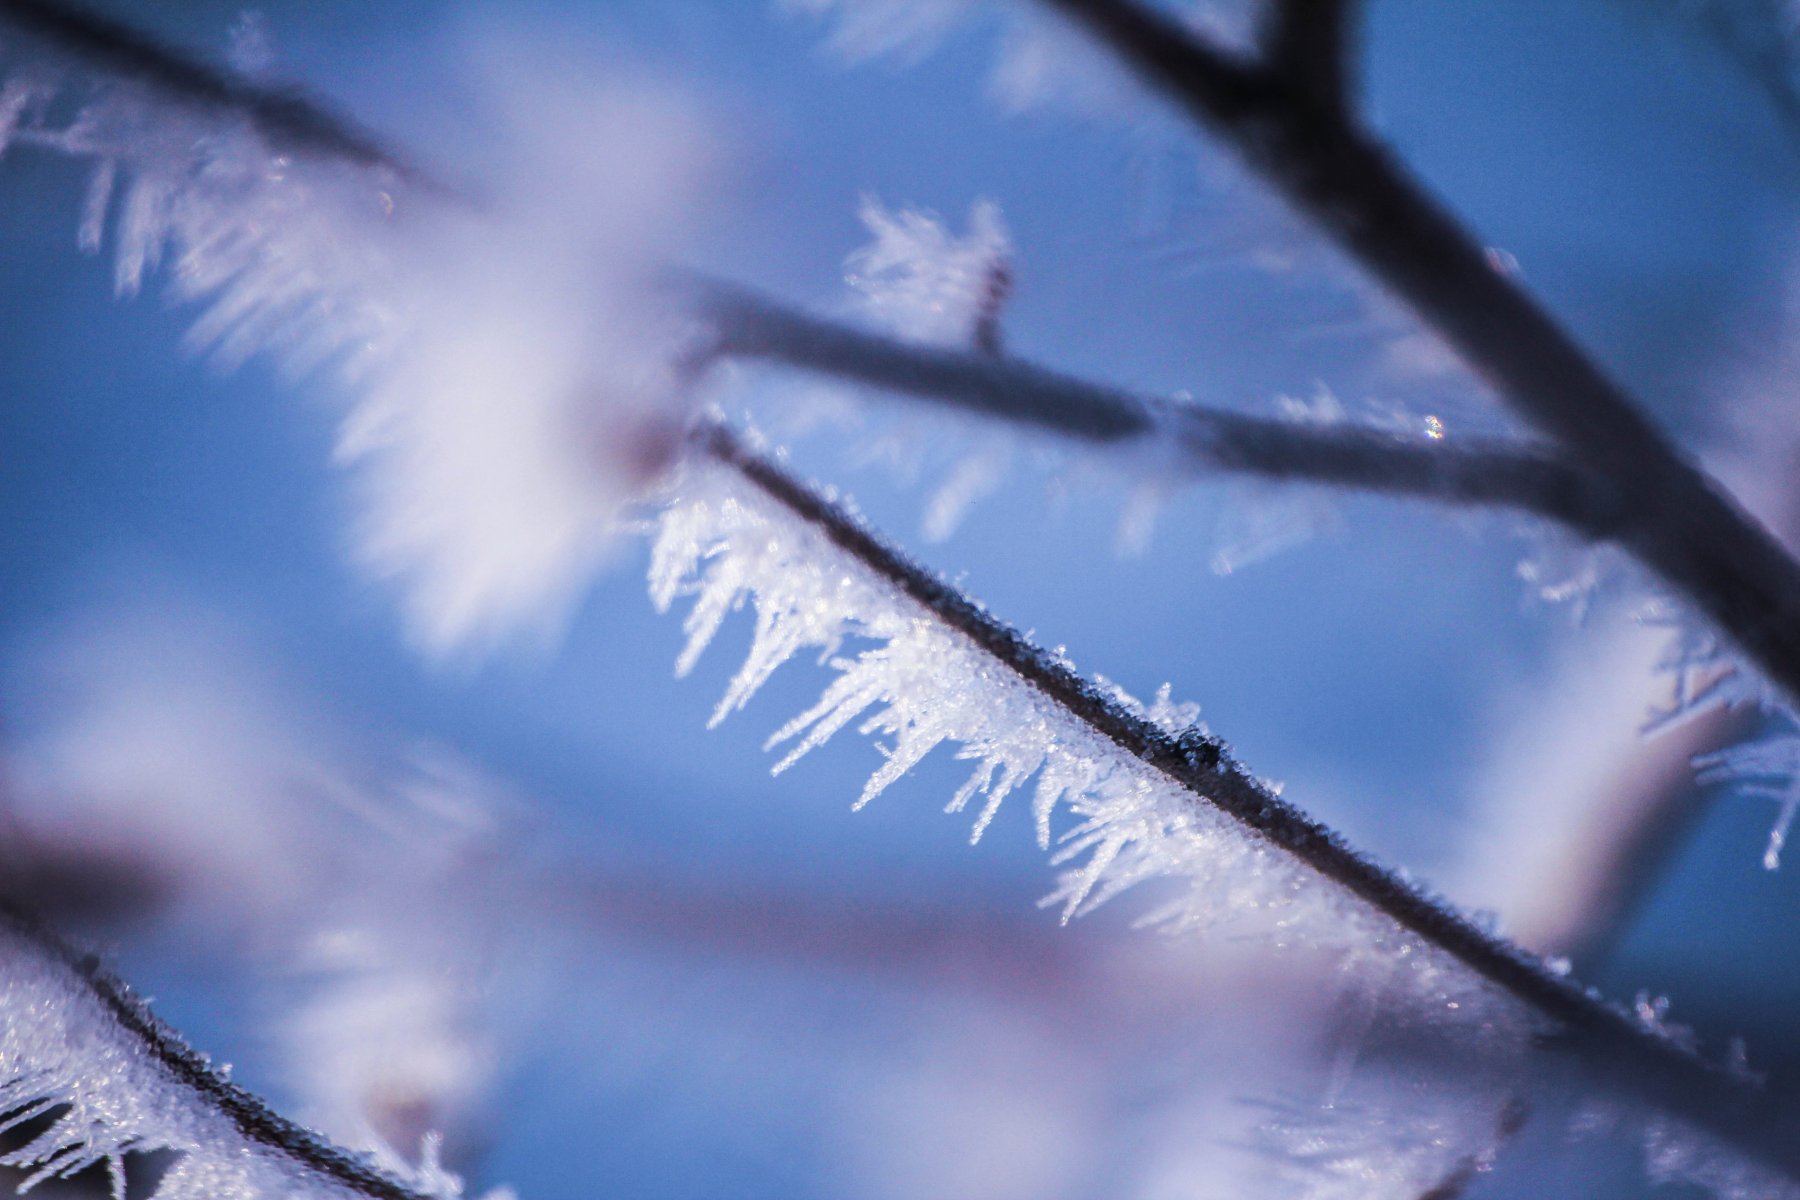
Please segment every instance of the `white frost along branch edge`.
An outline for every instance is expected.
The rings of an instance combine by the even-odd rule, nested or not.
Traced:
[[[689,671],[731,612],[749,603],[756,614],[752,646],[714,713],[715,723],[743,705],[785,660],[812,649],[838,674],[817,704],[775,732],[768,745],[790,747],[774,769],[781,772],[855,721],[860,732],[891,738],[884,763],[868,780],[855,806],[867,804],[943,743],[975,767],[947,807],[955,813],[982,797],[972,836],[979,839],[1004,798],[1030,783],[1038,840],[1066,870],[1046,904],[1059,905],[1065,921],[1149,879],[1175,880],[1182,888],[1139,922],[1175,932],[1260,913],[1271,917],[1280,943],[1399,955],[1418,964],[1419,994],[1437,1002],[1468,1001],[1482,985],[1424,940],[1347,895],[1283,850],[1249,831],[1118,746],[829,541],[823,533],[756,492],[727,468],[691,459],[656,524],[649,575],[652,600],[664,612],[682,595],[695,598],[684,624],[689,640],[676,665],[680,674]],[[1114,698],[1177,739],[1190,730],[1195,710],[1169,702],[1166,690],[1147,708],[1112,688]],[[1053,817],[1060,804],[1076,819],[1073,827],[1053,836]],[[1490,1018],[1505,1004],[1494,998],[1482,1006]]]
[[[455,1200],[462,1195],[462,1180],[438,1166],[429,1141],[420,1168],[353,1157],[272,1113],[179,1040],[119,984],[21,917],[0,909],[0,1014],[0,1130],[13,1131],[41,1120],[46,1126],[0,1157],[0,1165],[29,1172],[19,1190],[105,1164],[115,1200],[125,1200],[125,1155],[168,1150],[178,1155],[155,1187],[158,1200],[251,1200],[258,1197],[330,1196],[368,1200]]]
[[[1261,920],[1260,934],[1274,947],[1320,948],[1340,955],[1342,979],[1378,993],[1390,1017],[1402,1013],[1460,1044],[1455,1060],[1491,1081],[1484,1108],[1491,1115],[1534,1086],[1529,1044],[1558,1025],[1600,1072],[1600,1089],[1630,1098],[1641,1084],[1668,1113],[1646,1125],[1649,1166],[1687,1178],[1721,1195],[1800,1195],[1800,1190],[1714,1139],[1721,1136],[1777,1163],[1789,1155],[1717,1114],[1747,1099],[1741,1076],[1704,1066],[1677,1034],[1641,1014],[1633,1018],[1545,975],[1499,943],[1457,951],[1452,914],[1440,908],[1414,933],[1406,905],[1436,905],[1390,879],[1411,900],[1377,899],[1336,870],[1258,832],[1240,816],[1124,749],[1107,727],[1032,683],[1013,660],[961,630],[908,584],[886,577],[881,548],[858,550],[835,524],[848,519],[829,502],[810,496],[823,524],[810,517],[806,491],[717,431],[686,463],[654,528],[649,579],[652,601],[665,612],[682,596],[693,596],[677,673],[689,671],[732,611],[750,604],[756,620],[751,648],[714,713],[713,724],[744,705],[780,664],[809,649],[838,674],[818,703],[774,733],[769,746],[790,745],[779,772],[849,725],[892,740],[856,805],[872,800],[942,743],[976,766],[947,807],[956,812],[983,796],[973,833],[978,839],[1007,795],[1033,781],[1038,840],[1066,870],[1046,904],[1060,905],[1065,921],[1140,883],[1161,879],[1174,893],[1138,923],[1175,931]],[[1440,1180],[1492,1148],[1434,1134],[1408,1150],[1396,1141],[1389,1179]],[[1187,745],[1194,710],[1170,704],[1165,690],[1148,708],[1108,685],[1101,704],[1127,711]],[[1058,804],[1075,816],[1074,827],[1052,838]],[[1533,977],[1525,982],[1488,959],[1502,959]],[[1703,1162],[1719,1170],[1684,1172],[1682,1165]]]

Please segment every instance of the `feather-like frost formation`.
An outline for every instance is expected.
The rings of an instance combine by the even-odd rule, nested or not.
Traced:
[[[560,55],[511,46],[511,62],[484,64],[507,144],[477,206],[421,186],[397,169],[345,162],[274,144],[239,116],[193,106],[149,88],[101,77],[79,112],[64,121],[50,100],[66,88],[32,68],[14,69],[0,88],[0,152],[10,144],[54,151],[93,164],[77,240],[92,253],[111,243],[118,294],[133,295],[160,269],[176,299],[200,304],[188,341],[227,369],[264,354],[295,376],[322,380],[343,404],[338,460],[356,466],[355,555],[375,574],[398,582],[416,640],[435,651],[500,640],[527,626],[556,624],[611,543],[618,506],[673,460],[685,411],[672,365],[686,330],[643,286],[710,146],[681,101],[647,87],[595,86]],[[564,181],[551,193],[536,185],[545,176]]]
[[[258,1102],[230,1085],[114,984],[93,978],[15,917],[0,916],[0,1097],[6,1130],[39,1120],[48,1122],[22,1145],[0,1157],[0,1164],[29,1173],[22,1188],[103,1165],[111,1175],[115,1200],[124,1200],[126,1154],[165,1151],[176,1156],[156,1187],[158,1200],[255,1200],[305,1196],[395,1200],[413,1194],[448,1200],[461,1196],[461,1182],[431,1161],[401,1176],[343,1154],[267,1112]]]

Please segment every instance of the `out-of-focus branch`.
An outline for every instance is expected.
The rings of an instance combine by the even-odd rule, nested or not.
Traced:
[[[32,917],[5,904],[0,907],[0,923],[73,972],[103,1008],[109,1018],[170,1074],[175,1083],[193,1093],[198,1102],[224,1116],[246,1140],[288,1158],[299,1167],[324,1177],[329,1183],[375,1200],[430,1200],[393,1177],[321,1140],[318,1136],[276,1114],[257,1097],[227,1080],[144,1005],[127,987],[102,969],[97,958],[80,954]]]
[[[1557,1031],[1548,1041],[1584,1066],[1601,1085],[1687,1121],[1800,1179],[1800,1142],[1794,1116],[1775,1104],[1761,1088],[1645,1027],[1361,855],[1334,833],[1270,792],[1210,736],[1172,735],[1086,682],[955,589],[912,563],[840,509],[766,460],[750,454],[721,426],[696,431],[696,450],[723,464],[986,654],[1126,754],[1148,765],[1249,832],[1295,858],[1492,985],[1543,1015]],[[1539,376],[1560,384],[1560,369],[1578,368],[1574,397],[1553,386],[1524,406],[1535,416],[1555,413],[1567,402],[1573,415],[1539,422],[1584,453],[1623,406],[1624,430],[1674,464],[1726,519],[1723,533],[1701,520],[1656,526],[1669,547],[1660,559],[1646,555],[1678,584],[1716,586],[1704,572],[1678,570],[1710,548],[1683,539],[1720,534],[1716,549],[1728,558],[1760,532],[1669,451],[1520,292],[1503,288],[1499,313],[1481,312],[1483,293],[1449,304],[1430,254],[1422,261],[1396,249],[1388,228],[1370,244],[1395,256],[1399,276],[1442,304],[1453,340],[1482,347],[1497,335],[1523,332],[1519,358],[1499,379],[1507,393]],[[1199,112],[1219,111],[1218,123],[1237,132],[1271,174],[1296,170],[1291,134],[1275,125],[1253,138],[1249,129],[1271,118],[1269,78],[1199,44],[1149,10],[1094,0],[1051,0],[1069,11],[1086,14],[1110,43],[1148,54],[1147,74],[1168,86],[1193,83]],[[1288,181],[1300,197],[1323,200],[1351,186],[1341,172],[1375,163],[1378,189],[1404,213],[1424,206],[1423,245],[1466,249],[1462,232],[1413,190],[1371,143],[1352,137],[1349,153],[1327,156],[1313,188],[1300,175]],[[1787,609],[1764,601],[1763,586],[1799,572],[1777,549],[1775,565],[1753,554],[1744,568],[1750,599],[1719,619],[1754,651],[1800,644],[1800,622],[1785,632],[1768,624]],[[179,92],[190,83],[207,102],[232,106],[202,71],[190,79],[172,54],[139,59],[66,38],[62,45]],[[365,162],[363,144],[327,123],[316,139],[321,152]],[[283,129],[279,111],[248,105],[244,113],[262,128]],[[1582,387],[1618,402],[1596,416],[1581,411]],[[1613,474],[1634,450],[1629,443],[1596,458],[1603,473]],[[19,9],[64,11],[59,5],[0,0],[0,16]],[[121,998],[120,1020],[148,1020]],[[1771,672],[1784,682],[1800,679],[1800,654],[1791,673]],[[1341,234],[1355,248],[1362,246],[1353,224]],[[229,1087],[212,1076],[196,1076],[201,1086]],[[1643,530],[1627,527],[1620,536],[1629,545]],[[396,1186],[383,1200],[411,1200]],[[171,1064],[183,1061],[169,1038]],[[1525,313],[1524,331],[1508,326]],[[1651,507],[1651,524],[1668,513]]]
[[[1052,432],[1081,441],[1125,447],[1140,445],[1151,460],[1173,470],[1235,472],[1282,480],[1322,483],[1462,505],[1521,509],[1558,521],[1595,540],[1606,540],[1618,534],[1617,516],[1607,493],[1579,470],[1520,442],[1492,438],[1448,444],[1417,441],[1378,430],[1344,425],[1309,425],[1135,395],[1121,389],[1068,376],[1019,359],[903,342],[812,317],[732,286],[709,282],[691,284],[695,306],[706,318],[711,335],[700,357],[769,361]]]
[[[1354,28],[1359,0],[1270,0],[1266,9],[1261,39],[1265,60],[1273,70],[1287,77],[1297,89],[1309,94],[1327,115],[1341,117],[1354,106],[1352,75],[1355,61]]]
[[[1319,108],[1280,71],[1226,54],[1160,11],[1135,0],[1042,0],[1083,27],[1143,79],[1228,143],[1282,195],[1421,316],[1520,414],[1616,492],[1625,516],[1619,542],[1681,591],[1792,697],[1800,697],[1800,565],[1714,481],[1685,459],[1567,334],[1408,172],[1373,135],[1349,121],[1322,117]]]

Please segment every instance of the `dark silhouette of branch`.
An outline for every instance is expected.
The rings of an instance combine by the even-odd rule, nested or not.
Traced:
[[[1800,1118],[1770,1101],[1761,1088],[1647,1028],[1628,1014],[1545,969],[1541,962],[1481,929],[1434,897],[1372,862],[1330,830],[1272,792],[1233,759],[1221,739],[1195,733],[1177,737],[1119,704],[958,591],[885,543],[854,518],[767,460],[748,451],[726,428],[715,425],[696,431],[696,448],[733,470],[870,570],[1126,754],[1152,767],[1253,834],[1284,851],[1511,996],[1552,1020],[1559,1030],[1545,1045],[1572,1055],[1601,1085],[1680,1117],[1800,1179]]]
[[[1354,103],[1351,75],[1354,65],[1353,29],[1358,0],[1272,0],[1267,5],[1261,37],[1263,53],[1271,69],[1285,76],[1294,87],[1307,93],[1328,114],[1341,117]]]
[[[1683,593],[1791,696],[1800,697],[1800,565],[1714,482],[1675,449],[1617,386],[1368,131],[1320,108],[1281,71],[1224,53],[1161,12],[1134,0],[1041,0],[1075,21],[1141,77],[1230,145],[1281,194],[1440,333],[1519,415],[1557,441],[1562,451],[1613,489],[1625,516],[1619,542]]]
[[[1620,532],[1610,496],[1576,468],[1517,441],[1481,439],[1449,444],[1421,442],[1374,429],[1342,425],[1308,425],[1147,397],[1062,374],[1020,359],[907,343],[805,315],[729,284],[689,281],[694,306],[706,319],[711,334],[700,356],[769,361],[1053,432],[1081,441],[1122,446],[1140,444],[1176,470],[1223,470],[1276,479],[1322,483],[1462,505],[1517,508],[1555,520],[1595,540],[1608,540]]]
[[[300,1167],[375,1200],[431,1200],[366,1162],[354,1157],[269,1109],[259,1098],[227,1080],[162,1021],[120,981],[103,969],[96,957],[79,953],[35,918],[7,904],[0,907],[0,921],[78,976],[118,1026],[133,1038],[183,1086],[195,1093],[199,1102],[225,1115],[245,1139],[285,1155]]]

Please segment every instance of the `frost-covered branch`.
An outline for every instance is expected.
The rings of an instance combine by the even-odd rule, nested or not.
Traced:
[[[397,174],[412,184],[437,191],[439,184],[409,164],[371,134],[321,106],[317,100],[296,91],[282,91],[260,86],[164,46],[140,31],[100,15],[49,0],[0,0],[0,18],[72,55],[204,109],[242,116],[274,145],[320,153]]]
[[[1163,11],[1133,0],[1041,0],[1076,23],[1202,126],[1224,139],[1283,196],[1422,317],[1522,416],[1615,492],[1623,521],[1619,543],[1682,592],[1791,696],[1800,698],[1800,565],[1714,481],[1686,459],[1554,320],[1423,187],[1373,134],[1352,122],[1325,115],[1289,78],[1269,65],[1240,59],[1203,40]]]
[[[1604,1085],[1693,1124],[1800,1179],[1800,1150],[1795,1119],[1746,1078],[1712,1064],[1478,927],[1440,901],[1369,860],[1334,833],[1276,795],[1232,758],[1222,741],[1191,729],[1176,734],[1080,677],[1064,662],[1045,653],[953,587],[908,560],[850,516],[767,460],[749,452],[725,428],[707,430],[702,448],[901,596],[916,604],[990,660],[1113,748],[1122,760],[1140,764],[1182,790],[1195,813],[1214,812],[1336,886],[1553,1024],[1545,1044],[1570,1054]],[[782,733],[805,736],[801,752],[856,716],[875,696],[852,685]],[[1078,905],[1091,889],[1117,890],[1143,875],[1105,881],[1104,869],[1123,848],[1097,827],[1077,844],[1094,844],[1102,862],[1081,872],[1069,903]],[[736,707],[779,661],[769,656],[799,648],[771,631],[772,648],[759,646],[720,708]],[[702,644],[735,596],[731,590],[703,600],[690,625]],[[874,780],[865,799],[923,752],[900,752]],[[994,791],[1003,794],[1019,782],[1011,765]],[[688,545],[680,553],[705,556],[705,545]]]
[[[104,1163],[122,1196],[125,1154],[165,1150],[179,1153],[156,1193],[171,1200],[204,1200],[223,1195],[246,1197],[316,1195],[393,1200],[447,1200],[460,1194],[460,1184],[428,1160],[415,1179],[405,1183],[366,1160],[355,1158],[278,1115],[229,1080],[157,1018],[117,980],[31,919],[0,908],[0,1009],[7,1017],[0,1035],[0,1111],[6,1129],[44,1117],[49,1123],[23,1146],[5,1153],[0,1163],[34,1173],[34,1180],[68,1176]]]

